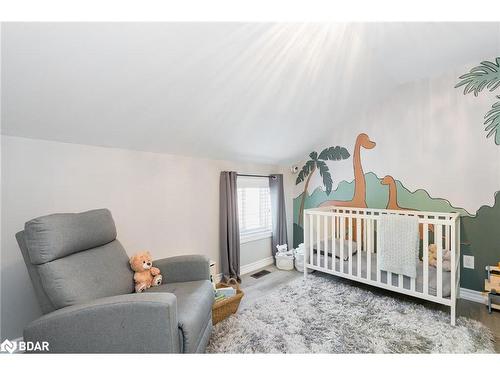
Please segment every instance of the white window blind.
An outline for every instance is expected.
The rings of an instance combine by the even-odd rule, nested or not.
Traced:
[[[256,177],[238,177],[237,183],[238,201],[238,208],[240,232],[240,240],[242,243],[263,238],[270,237],[272,233],[271,208],[269,182],[268,178]]]

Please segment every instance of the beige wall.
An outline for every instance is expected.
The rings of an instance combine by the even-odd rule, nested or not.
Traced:
[[[129,254],[142,249],[149,249],[156,258],[193,253],[202,253],[219,262],[218,220],[219,210],[219,172],[223,170],[235,170],[239,172],[265,174],[283,172],[279,166],[222,161],[63,143],[6,136],[2,136],[2,207],[1,272],[2,282],[1,299],[2,337],[17,337],[21,335],[23,325],[40,314],[33,291],[14,236],[28,219],[54,212],[75,212],[107,206],[112,212],[117,225],[118,237]],[[255,256],[255,246],[261,246],[257,252],[270,255],[269,241],[259,241],[244,247],[252,247]],[[289,216],[291,222],[291,199],[287,199]],[[249,256],[248,262],[258,260]]]

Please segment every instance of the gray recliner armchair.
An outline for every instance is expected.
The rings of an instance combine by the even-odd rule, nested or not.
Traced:
[[[101,209],[75,214],[69,213],[48,215],[26,222],[24,230],[16,234],[19,245],[44,316],[30,323],[24,330],[24,341],[48,341],[50,352],[104,353],[175,353],[204,352],[212,329],[212,319],[211,310],[214,298],[213,289],[209,279],[209,262],[205,257],[197,255],[180,256],[153,261],[154,265],[160,269],[163,276],[163,284],[139,294],[134,293],[133,271],[129,267],[128,256],[116,237],[116,228],[109,209]]]

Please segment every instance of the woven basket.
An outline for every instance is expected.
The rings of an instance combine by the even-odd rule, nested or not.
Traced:
[[[237,312],[240,302],[244,294],[242,290],[240,289],[239,284],[233,285],[222,283],[218,283],[216,286],[217,288],[228,287],[230,286],[237,290],[235,295],[216,302],[213,304],[212,311],[212,321],[214,325],[225,319],[231,315]]]

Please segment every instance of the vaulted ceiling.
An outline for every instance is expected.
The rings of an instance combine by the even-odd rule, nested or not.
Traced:
[[[500,45],[500,23],[364,23],[342,24],[196,23],[11,23],[2,25],[2,134],[67,142],[222,159],[277,163],[287,163],[301,158],[313,146],[334,135],[336,129],[349,126],[348,120],[355,113],[375,105],[400,84],[442,74],[452,67],[478,62],[497,53]]]

